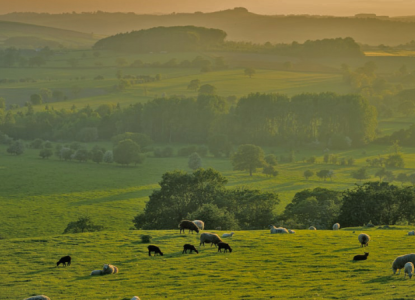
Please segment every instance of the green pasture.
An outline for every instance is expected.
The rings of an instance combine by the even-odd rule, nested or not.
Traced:
[[[399,275],[392,275],[391,265],[395,257],[413,252],[413,238],[406,233],[414,227],[393,227],[389,229],[348,228],[337,231],[322,231],[296,230],[296,234],[270,234],[269,230],[249,231],[236,231],[234,237],[225,239],[233,249],[232,253],[218,253],[214,246],[199,247],[199,234],[179,234],[178,230],[101,232],[65,235],[45,235],[35,238],[19,238],[0,240],[0,254],[3,259],[0,274],[1,299],[23,299],[32,295],[44,294],[51,298],[63,300],[84,299],[104,300],[109,299],[126,300],[137,294],[142,300],[177,299],[372,299],[412,299],[413,279],[404,278],[403,272]],[[144,233],[152,236],[152,243],[160,247],[164,255],[148,257],[147,244],[141,243],[140,237]],[[106,262],[119,267],[119,274],[100,276],[90,276],[90,271],[100,269]],[[368,247],[361,249],[357,236],[362,232],[368,233],[372,237]],[[56,267],[56,262],[64,255],[72,256],[72,265],[67,267]],[[198,254],[181,254],[185,243],[193,244],[200,250]],[[353,261],[353,256],[369,252],[368,261]],[[116,222],[116,219],[107,218],[106,223]],[[224,232],[216,231],[220,236]]]
[[[0,146],[0,175],[3,179],[0,191],[0,236],[5,238],[32,237],[61,234],[69,222],[77,220],[79,216],[89,215],[94,222],[105,226],[111,231],[131,229],[133,217],[142,211],[152,191],[159,188],[158,183],[165,172],[176,170],[191,172],[187,165],[188,161],[187,157],[154,158],[152,153],[147,153],[147,158],[143,165],[124,167],[113,164],[97,164],[90,161],[83,163],[75,161],[60,161],[55,156],[45,161],[38,156],[39,150],[28,149],[20,156],[13,156],[6,153],[6,146]],[[296,193],[304,189],[322,187],[341,191],[353,187],[356,182],[350,175],[352,171],[366,165],[366,158],[376,158],[380,155],[386,157],[389,151],[387,146],[371,146],[364,149],[334,152],[340,158],[353,156],[356,161],[355,166],[344,166],[323,163],[323,154],[321,150],[296,150],[296,163],[285,163],[277,165],[278,177],[268,177],[262,174],[262,169],[258,169],[252,177],[246,172],[232,170],[231,160],[225,158],[219,159],[209,156],[202,159],[203,168],[213,168],[221,172],[229,181],[228,188],[245,187],[278,193],[281,202],[277,208],[277,213],[281,213]],[[415,169],[415,148],[403,148],[403,154],[406,164],[405,168],[393,170],[395,174],[401,173],[412,174]],[[324,181],[315,176],[306,181],[302,174],[308,169],[317,172],[322,169],[334,170],[335,176],[330,180]],[[278,157],[289,154],[289,150],[282,148],[267,148],[265,153],[273,153]],[[317,163],[311,165],[303,160],[313,155],[317,156]],[[379,180],[373,176],[379,168],[368,168],[373,180]],[[89,144],[87,148],[92,149],[94,144]],[[111,145],[106,145],[109,150]],[[176,149],[182,146],[176,145]],[[400,185],[399,181],[394,183]]]

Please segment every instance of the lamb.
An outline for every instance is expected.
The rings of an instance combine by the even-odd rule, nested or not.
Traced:
[[[408,236],[414,236],[415,235],[415,231],[409,231],[408,234]]]
[[[49,300],[51,299],[47,296],[43,295],[36,295],[38,296],[34,296],[24,299],[25,300]]]
[[[197,249],[196,249],[194,245],[188,244],[186,244],[182,247],[184,247],[182,254],[187,253],[187,249],[188,251],[189,249],[191,254],[193,250],[194,251],[198,254],[199,253]]]
[[[184,220],[180,222],[179,226],[180,230],[180,234],[181,233],[183,229],[183,234],[185,231],[185,229],[188,229],[190,234],[190,232],[191,230],[193,235],[193,231],[196,231],[198,233],[199,233],[199,229],[197,225],[191,221],[187,220]]]
[[[358,255],[354,256],[353,260],[367,260],[367,258],[369,255],[370,254],[365,252],[365,254],[363,255]]]
[[[233,237],[234,233],[235,232],[230,232],[232,233],[225,233],[221,236],[224,238],[227,237]]]
[[[95,270],[91,272],[90,276],[101,275],[103,275],[103,271],[101,270]]]
[[[154,245],[150,245],[147,247],[149,252],[148,251],[149,255],[150,256],[151,256],[151,252],[154,252],[154,256],[158,255],[156,254],[161,254],[159,255],[163,256],[163,254],[160,249],[160,248]]]
[[[228,249],[231,254],[232,250],[230,246],[229,245],[229,244],[223,242],[219,242],[218,245],[218,252],[223,252],[220,250],[224,249],[224,252],[227,252]]]
[[[404,267],[404,273],[405,271],[404,279],[406,276],[407,273],[408,275],[411,280],[412,274],[414,271],[414,264],[411,262],[407,262]]]
[[[57,262],[57,266],[58,268],[59,264],[64,264],[62,265],[66,267],[68,264],[68,266],[71,265],[71,257],[69,256],[63,256],[65,257],[61,257],[59,261]]]
[[[366,246],[368,246],[368,242],[370,241],[370,236],[364,233],[360,233],[362,234],[359,234],[358,239],[361,244],[361,247]]]
[[[204,228],[204,222],[200,220],[194,220],[193,223],[196,224],[197,227],[201,230],[205,229]]]
[[[288,231],[290,234],[294,234],[297,233],[293,230],[289,229]]]
[[[311,227],[310,225],[309,230],[317,230],[316,227],[312,226]]]
[[[398,274],[400,274],[400,270],[404,268],[406,263],[409,262],[415,264],[415,254],[413,253],[411,254],[409,254],[397,257],[392,264],[393,275],[394,274],[396,274],[396,271],[399,270]]]
[[[332,228],[334,230],[339,230],[340,228],[340,224],[339,223],[335,223]]]
[[[213,233],[209,233],[205,232],[206,233],[202,233],[200,237],[200,247],[203,243],[203,245],[206,243],[211,243],[211,247],[214,243],[215,245],[216,246],[219,242],[223,242],[222,241],[218,235]]]
[[[103,269],[103,274],[114,274],[118,273],[118,267],[108,264],[104,264]]]
[[[288,233],[288,230],[285,228],[279,227],[277,228],[273,225],[269,225],[270,229],[270,233],[272,234],[279,233]]]

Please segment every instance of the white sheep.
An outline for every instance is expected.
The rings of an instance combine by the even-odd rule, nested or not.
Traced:
[[[24,299],[25,300],[49,300],[51,299],[47,296],[43,295],[36,295],[38,296],[34,296]]]
[[[130,300],[139,300],[141,299],[137,296],[135,296]]]
[[[288,233],[288,230],[286,228],[278,227],[278,228],[273,225],[270,225],[270,233],[272,234],[283,233],[281,234]]]
[[[230,232],[232,233],[225,233],[221,236],[225,238],[226,237],[232,237],[234,234],[234,232]]]
[[[406,263],[409,262],[415,264],[415,254],[413,253],[411,254],[409,254],[397,257],[394,261],[392,265],[393,274],[396,274],[396,271],[399,270],[398,275],[400,274],[401,269],[403,269],[404,268]]]
[[[368,242],[370,241],[370,236],[364,233],[360,233],[362,234],[359,234],[358,239],[361,244],[361,247],[366,246],[368,246]]]
[[[406,276],[407,273],[408,275],[411,280],[412,274],[414,271],[414,264],[411,262],[407,262],[404,266],[404,273],[405,271],[404,279]]]
[[[307,229],[312,230],[317,230],[316,227],[312,226],[311,226]]]
[[[108,264],[104,264],[103,269],[103,274],[114,274],[118,273],[118,267]]]
[[[339,223],[335,223],[332,228],[334,230],[339,230],[340,228],[340,224]]]
[[[294,234],[297,233],[293,230],[289,229],[288,231],[290,234]]]
[[[200,220],[194,220],[193,223],[195,223],[200,230],[203,230],[204,228],[204,222]]]
[[[409,231],[408,234],[408,236],[414,236],[415,235],[415,231]]]

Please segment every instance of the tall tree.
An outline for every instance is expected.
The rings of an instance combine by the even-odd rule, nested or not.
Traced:
[[[252,173],[256,171],[256,169],[265,165],[266,163],[264,159],[264,153],[262,149],[258,146],[250,144],[241,145],[233,156],[232,159],[232,163],[235,170],[241,170],[241,171],[245,170],[249,171],[250,176],[252,176]]]

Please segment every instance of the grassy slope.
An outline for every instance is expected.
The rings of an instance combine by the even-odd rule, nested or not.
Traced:
[[[233,249],[232,253],[218,253],[215,247],[206,246],[197,254],[181,255],[183,243],[198,245],[198,235],[181,235],[176,231],[128,231],[92,233],[58,236],[46,236],[39,238],[0,240],[0,254],[4,259],[0,268],[2,299],[22,299],[31,295],[44,294],[54,299],[66,300],[81,299],[128,299],[137,294],[142,300],[175,299],[333,299],[412,299],[413,281],[404,278],[403,272],[398,276],[392,276],[391,263],[397,256],[413,252],[413,237],[407,236],[406,232],[414,228],[401,227],[388,230],[355,228],[337,231],[319,231],[297,230],[296,235],[270,235],[269,230],[237,232],[232,239],[227,239]],[[158,245],[164,253],[163,257],[148,257],[146,245],[140,242],[140,234],[150,234],[153,238],[152,243]],[[92,270],[101,269],[104,263],[110,263],[119,267],[119,274],[93,277],[89,276]],[[361,249],[356,236],[362,231],[368,233],[372,240],[367,248]],[[55,268],[56,262],[60,257],[68,254],[72,256],[72,266]],[[367,261],[352,262],[353,256],[369,250],[370,254]]]

